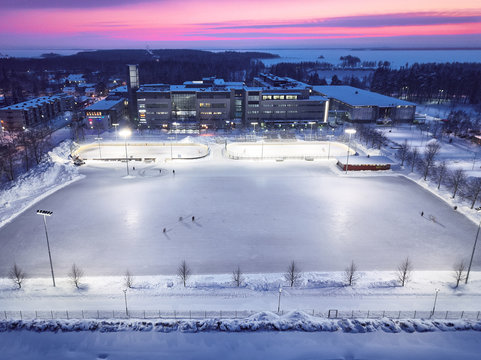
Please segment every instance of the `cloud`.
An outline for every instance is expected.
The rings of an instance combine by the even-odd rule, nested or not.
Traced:
[[[297,28],[330,27],[350,27],[352,28],[398,26],[421,26],[451,24],[476,23],[481,23],[481,12],[473,15],[459,15],[456,13],[445,13],[427,12],[417,13],[403,13],[376,15],[367,15],[343,17],[338,17],[322,19],[310,19],[303,22],[284,22],[265,24],[253,24],[245,25],[246,22],[232,22],[199,24],[208,27],[213,30],[267,29],[282,28]]]
[[[0,0],[0,8],[3,9],[74,9],[101,8],[118,7],[125,5],[131,5],[135,2],[132,0]],[[170,0],[136,0],[135,4],[150,2],[164,2]]]

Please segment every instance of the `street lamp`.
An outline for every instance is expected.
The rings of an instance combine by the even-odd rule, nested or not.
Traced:
[[[469,283],[468,282],[470,272],[474,256],[477,243],[481,225],[481,220],[478,226],[477,232],[471,256],[470,261],[467,272],[465,280],[465,284]]]
[[[333,137],[335,136],[333,135],[327,135],[328,140],[329,138],[328,145],[328,161],[330,158],[330,150],[331,144],[330,146]]]
[[[125,153],[126,161],[127,175],[129,175],[128,155],[127,148],[127,138],[131,136],[131,130],[128,128],[124,128],[126,129],[122,129],[119,133],[120,136],[124,138],[125,142]]]
[[[175,139],[177,142],[177,126],[180,125],[179,123],[175,122],[173,122],[172,125],[175,126]]]
[[[125,308],[126,316],[129,317],[128,308],[127,302],[127,298],[126,293],[127,293],[127,289],[125,289],[123,290],[124,294]]]
[[[258,125],[258,122],[251,122],[251,125],[253,125],[254,129],[253,128],[254,136],[256,134],[255,129],[256,125]]]
[[[52,211],[44,210],[37,210],[37,215],[39,215],[43,216],[45,231],[47,244],[49,259],[50,263],[53,286],[54,287],[56,286],[55,281],[53,266],[52,261],[48,235],[46,219],[47,216],[51,216],[53,213]]]
[[[278,308],[277,312],[280,313],[280,303],[281,299],[282,287],[279,287],[279,291],[278,304]]]
[[[99,154],[99,158],[102,159],[101,150],[101,145],[100,140],[102,140],[102,137],[99,137],[99,136],[94,139],[98,141]]]
[[[347,175],[349,161],[350,149],[351,136],[356,133],[356,130],[351,128],[345,130],[346,133],[349,134],[349,140],[347,152],[346,172]]]
[[[434,315],[435,311],[436,305],[438,294],[440,290],[441,289],[435,289],[435,296],[433,308],[432,312],[431,317]]]
[[[118,138],[117,129],[119,125],[118,123],[112,123],[112,127],[113,126],[115,130],[115,135],[117,141]]]
[[[311,127],[311,140],[312,142],[313,132],[313,125],[317,123],[315,122],[308,122],[308,123]]]

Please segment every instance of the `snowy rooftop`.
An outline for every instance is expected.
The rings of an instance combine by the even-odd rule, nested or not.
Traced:
[[[415,104],[395,98],[364,90],[349,86],[314,86],[313,90],[329,98],[333,98],[348,104],[355,106],[377,106],[381,107],[400,106],[415,106]]]
[[[103,100],[93,104],[83,110],[87,111],[92,110],[100,111],[103,110],[109,110],[111,109],[120,103],[123,102],[123,99],[120,99],[116,100]]]
[[[120,86],[115,88],[111,90],[111,92],[122,93],[127,93],[128,91],[127,87],[125,84],[124,86]]]
[[[41,97],[27,101],[16,104],[1,108],[1,110],[9,110],[28,109],[30,108],[39,106],[39,105],[53,102],[53,101],[61,99],[64,96],[55,95],[51,95],[53,96],[47,96]]]

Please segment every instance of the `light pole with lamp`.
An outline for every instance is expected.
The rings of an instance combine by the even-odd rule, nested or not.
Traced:
[[[280,306],[281,298],[282,288],[280,285],[279,289],[278,294],[279,292],[278,301],[278,308],[277,312],[280,313]]]
[[[118,138],[118,136],[117,129],[119,125],[118,123],[112,123],[112,125],[114,128],[116,141]]]
[[[100,140],[102,140],[102,137],[98,136],[94,139],[98,141],[99,154],[99,158],[102,159],[101,150],[101,145]]]
[[[51,216],[53,213],[52,211],[44,210],[37,210],[37,215],[39,215],[43,216],[45,230],[47,245],[49,258],[53,285],[54,288],[56,286],[55,281],[55,279],[53,267],[51,253],[49,243],[49,242],[46,219],[47,216]]]
[[[328,161],[330,158],[330,150],[332,138],[335,136],[333,135],[327,135],[328,141],[329,139],[328,144]]]
[[[175,139],[177,142],[177,126],[180,124],[176,122],[173,122],[172,125],[175,126]],[[170,146],[171,148],[171,161],[173,158],[173,148],[172,137],[171,139],[171,144],[170,142],[171,146]]]
[[[126,293],[127,293],[127,289],[125,289],[123,290],[124,294],[125,308],[126,316],[129,317],[128,308],[127,302],[127,298]]]
[[[258,126],[258,122],[251,122],[251,126],[252,124],[253,126],[254,137],[256,134],[255,128],[257,124]]]
[[[119,135],[125,139],[125,153],[126,163],[127,175],[129,175],[128,155],[127,148],[127,139],[131,134],[131,130],[128,128],[124,128],[126,129],[122,129],[119,133]]]
[[[346,173],[347,175],[349,162],[350,148],[351,136],[356,133],[356,130],[351,128],[345,130],[346,133],[349,134],[349,138],[347,154],[346,171]]]
[[[472,264],[475,252],[479,234],[481,225],[481,220],[478,226],[477,232],[471,256],[470,261],[467,272],[465,280],[465,284],[469,283],[468,282],[469,277]]]
[[[317,123],[315,122],[311,122],[313,121],[307,123],[311,126],[311,135],[310,137],[312,142],[313,134],[313,125]]]
[[[441,289],[435,289],[435,297],[432,311],[431,316],[432,317],[434,315],[435,311],[436,305],[438,294],[440,290]]]

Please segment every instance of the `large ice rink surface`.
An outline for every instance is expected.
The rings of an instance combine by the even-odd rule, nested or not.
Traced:
[[[476,231],[476,225],[435,196],[407,179],[397,176],[366,176],[362,174],[343,175],[326,162],[287,161],[280,163],[272,161],[261,162],[205,159],[197,161],[178,161],[149,164],[135,163],[134,178],[125,178],[125,164],[90,162],[80,170],[86,177],[45,198],[0,229],[0,272],[6,274],[14,261],[32,276],[48,276],[50,272],[42,218],[35,213],[37,208],[52,210],[55,214],[47,220],[55,270],[61,276],[65,276],[74,261],[89,275],[121,275],[127,268],[136,274],[173,274],[184,258],[195,273],[229,273],[239,264],[245,272],[282,272],[292,259],[305,271],[343,270],[353,259],[361,270],[394,270],[407,255],[411,258],[415,269],[434,270],[450,270],[455,262],[462,258],[469,258]],[[475,259],[474,268],[479,270],[481,263]]]

